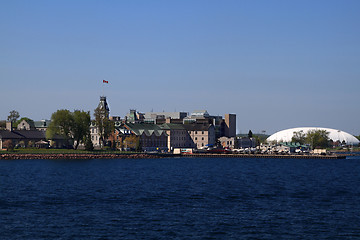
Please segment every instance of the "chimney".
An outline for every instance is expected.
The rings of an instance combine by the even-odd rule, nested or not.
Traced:
[[[13,123],[11,121],[7,121],[6,124],[6,130],[12,131],[13,129]]]

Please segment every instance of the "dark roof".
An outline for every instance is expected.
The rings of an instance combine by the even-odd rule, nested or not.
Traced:
[[[13,132],[8,130],[0,130],[0,138],[3,139],[20,139],[25,138]]]
[[[183,126],[183,124],[166,123],[165,123],[161,125],[160,124],[160,128],[164,130],[186,130]]]
[[[208,131],[211,126],[214,126],[210,124],[183,124],[184,128],[188,131]]]
[[[14,130],[13,132],[28,139],[46,139],[46,136],[45,131],[33,130]]]
[[[153,133],[155,136],[159,136],[163,134],[163,133],[166,134],[159,126],[155,124],[143,123],[126,123],[125,126],[135,134],[138,135],[142,135],[143,133],[147,136],[151,136]]]

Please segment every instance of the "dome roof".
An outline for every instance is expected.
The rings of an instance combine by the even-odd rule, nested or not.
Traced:
[[[300,127],[298,128],[292,128],[280,131],[273,134],[267,138],[267,141],[272,142],[270,141],[285,142],[291,142],[292,136],[293,138],[293,133],[296,132],[302,131],[306,133],[311,130],[325,130],[329,133],[328,137],[335,142],[338,141],[343,142],[344,140],[347,145],[355,145],[359,144],[359,140],[352,135],[346,132],[339,130],[327,128],[317,127]]]

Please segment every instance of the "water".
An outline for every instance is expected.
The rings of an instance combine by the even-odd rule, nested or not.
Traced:
[[[345,160],[297,159],[272,159],[200,158],[89,160],[76,161],[64,160],[0,160],[0,239],[7,239],[353,239],[360,239],[360,157],[353,157]]]

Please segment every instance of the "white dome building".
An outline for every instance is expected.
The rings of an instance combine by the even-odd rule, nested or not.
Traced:
[[[276,141],[277,142],[291,142],[294,132],[296,132],[303,131],[306,135],[308,131],[315,130],[324,130],[328,132],[330,132],[329,133],[328,137],[335,142],[338,141],[343,142],[344,140],[347,145],[358,145],[360,142],[357,138],[350,134],[346,132],[339,130],[327,128],[317,127],[301,127],[297,128],[293,128],[280,131],[273,134],[267,138],[267,141],[270,142]]]

